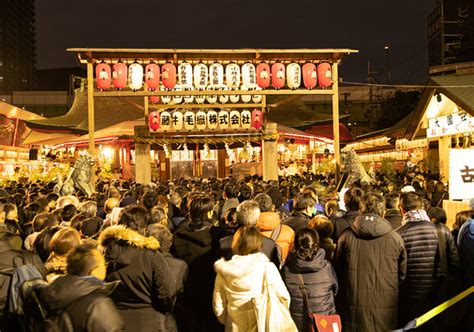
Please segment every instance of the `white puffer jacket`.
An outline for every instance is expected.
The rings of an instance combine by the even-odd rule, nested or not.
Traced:
[[[244,256],[234,255],[231,260],[227,261],[223,259],[218,260],[214,265],[217,274],[214,288],[213,301],[214,312],[221,323],[225,325],[225,332],[257,332],[257,323],[255,314],[252,303],[252,298],[261,295],[264,272],[267,272],[267,279],[269,286],[275,290],[277,294],[289,308],[290,296],[275,265],[262,253],[256,253]]]

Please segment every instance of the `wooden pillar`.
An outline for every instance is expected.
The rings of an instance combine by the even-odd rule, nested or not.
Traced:
[[[315,147],[315,142],[316,141],[312,140],[312,144],[310,144],[310,148],[312,146],[311,152],[312,154],[312,164],[311,171],[314,175],[316,172],[316,164]]]
[[[340,146],[339,123],[339,105],[338,82],[338,63],[334,62],[332,65],[333,91],[332,99],[333,113],[333,134],[334,142],[333,140],[334,147],[335,169],[335,183],[338,184],[340,180],[341,159],[340,158]]]
[[[264,138],[262,141],[262,153],[263,173],[263,177],[264,181],[274,180],[278,180],[278,161],[277,138],[269,140]],[[277,124],[272,122],[266,122],[264,126],[263,132],[264,136],[275,135],[277,134]]]
[[[229,158],[225,149],[219,149],[217,152],[217,168],[218,172],[217,177],[221,179],[226,177],[230,175],[230,162]]]
[[[93,67],[93,63],[91,59],[87,63],[87,74],[88,96],[88,124],[89,146],[89,152],[91,155],[95,155],[95,144],[94,140],[95,132],[95,120],[94,97],[94,86]]]
[[[137,183],[148,184],[151,180],[151,168],[150,143],[141,143],[135,142],[135,179]],[[148,127],[144,126],[135,126],[135,137],[143,136],[143,134],[148,132]]]
[[[443,136],[445,137],[440,137],[438,142],[439,164],[439,168],[441,177],[445,182],[449,181],[449,152],[451,148],[451,140],[452,142],[451,136]]]
[[[166,158],[166,154],[163,150],[159,150],[158,152],[159,158],[159,167],[160,181],[165,181],[170,180],[170,169],[171,165],[170,162],[170,158]]]

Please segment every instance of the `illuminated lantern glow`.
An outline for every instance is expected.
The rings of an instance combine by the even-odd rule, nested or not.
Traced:
[[[333,82],[332,79],[332,75],[331,66],[329,63],[325,62],[324,63],[320,63],[317,67],[317,75],[318,83],[320,87],[325,88],[332,86]]]
[[[302,66],[303,75],[303,80],[304,86],[308,89],[312,89],[316,87],[318,80],[318,78],[316,66],[314,63],[307,63]]]
[[[207,116],[205,112],[203,111],[198,111],[196,114],[196,128],[199,130],[203,130],[206,128],[207,122]]]
[[[243,110],[240,115],[241,115],[241,122],[242,128],[247,129],[251,128],[252,116],[251,112],[247,110]]]
[[[266,63],[259,63],[257,66],[256,72],[257,78],[257,83],[260,88],[264,89],[269,87],[270,85],[270,72],[271,74],[270,66]]]
[[[252,120],[251,127],[257,129],[261,129],[263,125],[263,114],[261,110],[257,109],[256,108],[253,112],[252,110]]]
[[[160,114],[156,111],[154,111],[149,113],[149,126],[150,130],[155,131],[157,131],[160,127]]]
[[[206,88],[208,84],[208,69],[206,65],[202,63],[198,63],[198,64],[194,66],[194,85],[195,89],[199,89],[202,90],[206,89]]]
[[[97,88],[101,90],[106,90],[110,89],[111,85],[111,66],[105,63],[101,63],[96,66],[96,78]]]
[[[252,95],[252,101],[255,103],[260,103],[262,100],[262,95],[254,94],[256,95]],[[256,91],[260,91],[263,89],[259,87],[258,88],[257,86]]]
[[[215,87],[219,87],[223,85],[224,85],[224,69],[222,64],[216,62],[216,63],[211,64],[209,67],[209,85]]]
[[[149,102],[153,104],[155,104],[159,103],[160,99],[160,97],[158,96],[150,96],[149,98]]]
[[[207,112],[207,125],[209,129],[216,129],[218,126],[218,115],[216,111],[211,110]]]
[[[230,119],[229,112],[225,111],[226,110],[221,110],[218,114],[218,125],[220,129],[225,129],[229,128],[230,123]]]
[[[240,128],[241,123],[241,119],[239,111],[234,110],[230,112],[230,118],[229,116],[230,126],[233,130],[234,129]]]
[[[141,89],[143,84],[143,66],[137,63],[132,63],[129,67],[128,71],[129,71],[128,75],[129,83],[129,87],[134,91]]]
[[[175,104],[179,104],[183,102],[183,96],[181,95],[177,95],[172,97],[173,101]],[[173,90],[174,91],[183,91],[183,89],[180,84],[176,84]]]
[[[235,89],[239,88],[240,84],[240,67],[235,63],[231,63],[226,66],[226,82],[227,86],[231,89]]]
[[[193,130],[195,127],[195,113],[191,111],[188,111],[184,113],[184,126],[186,130]]]
[[[195,98],[196,103],[199,104],[203,104],[205,101],[206,100],[205,95],[196,95]]]
[[[251,100],[251,95],[241,95],[242,102],[247,103],[249,103]],[[249,89],[247,86],[242,85],[241,90],[246,91],[250,90]]]
[[[169,130],[171,127],[171,115],[169,112],[165,111],[164,111],[160,113],[160,124],[162,129],[165,130]]]
[[[177,131],[182,130],[183,126],[183,113],[179,112],[181,111],[176,111],[171,114],[171,120],[172,128]]]
[[[186,62],[183,62],[178,65],[178,81],[183,87],[192,86],[193,82],[193,70],[192,65]]]
[[[176,68],[174,64],[170,63],[167,63],[162,66],[162,82],[164,87],[168,89],[172,89],[175,87],[176,83]]]
[[[229,98],[232,103],[238,103],[239,99],[239,95],[230,95]],[[233,90],[235,90],[234,88]]]
[[[248,89],[252,89],[256,87],[257,85],[257,77],[255,65],[251,63],[245,63],[242,67],[242,86],[247,88]]]
[[[161,101],[162,99],[163,104],[169,104],[171,102],[172,98],[171,96],[161,96]],[[167,89],[163,86],[159,89],[162,91],[168,91],[168,89]]]
[[[224,104],[228,102],[229,100],[229,95],[219,95],[218,98],[220,103]],[[227,86],[223,85],[219,87],[219,90],[226,91],[228,91],[229,90]]]
[[[218,96],[216,95],[207,95],[206,98],[207,102],[211,104],[213,104],[217,103]],[[212,85],[208,85],[207,90],[210,91],[214,91],[217,89]]]
[[[118,89],[122,89],[126,87],[127,85],[127,77],[128,79],[127,71],[127,67],[124,63],[120,62],[119,62],[113,65],[113,67],[112,78],[114,87]]]
[[[271,68],[271,72],[272,76],[271,75],[272,81],[272,85],[275,89],[279,89],[283,87],[285,84],[285,68],[284,64],[277,62],[279,63],[274,63]]]
[[[192,95],[185,95],[183,98],[185,103],[192,103],[194,99],[194,96]],[[194,89],[192,85],[188,86],[183,86],[183,91],[193,91]]]
[[[153,91],[157,89],[159,87],[160,79],[160,68],[157,64],[153,63],[149,63],[145,68],[145,80],[147,87],[149,91]]]
[[[286,71],[287,83],[289,88],[292,89],[296,89],[300,87],[301,83],[301,69],[298,63],[291,63],[287,66]]]

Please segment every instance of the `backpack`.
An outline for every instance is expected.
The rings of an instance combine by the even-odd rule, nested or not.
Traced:
[[[283,264],[284,263],[282,259],[282,249],[280,245],[276,242],[281,232],[282,228],[282,224],[280,223],[272,232],[270,238],[275,242],[275,246],[277,251],[280,262],[280,266],[277,268],[281,268],[281,267]]]

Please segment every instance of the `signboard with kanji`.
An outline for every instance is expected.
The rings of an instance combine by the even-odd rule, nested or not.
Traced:
[[[471,117],[468,113],[464,112],[460,112],[452,114],[431,119],[429,119],[429,126],[427,129],[427,137],[429,138],[445,136],[450,135],[454,135],[466,132],[474,131],[474,117]]]
[[[449,159],[450,166],[449,175],[449,197],[452,201],[454,199],[467,200],[474,197],[474,149],[451,149]]]

